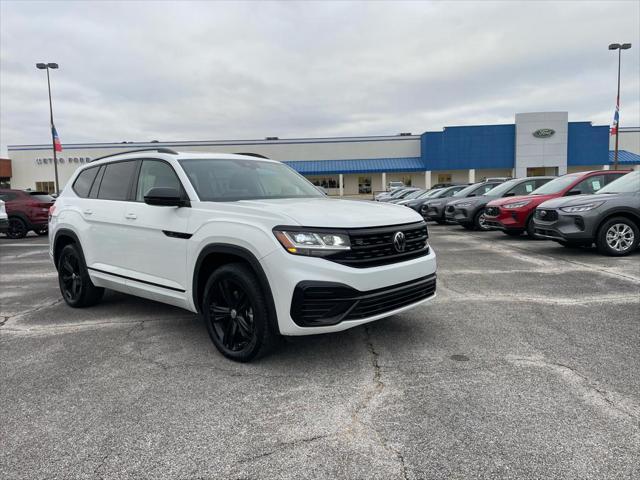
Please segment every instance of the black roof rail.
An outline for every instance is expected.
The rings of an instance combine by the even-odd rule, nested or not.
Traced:
[[[122,155],[126,154],[142,152],[153,151],[160,153],[172,154],[176,155],[179,153],[169,148],[146,148],[144,149],[140,149],[130,150],[122,152],[111,154],[96,158],[91,160],[90,163],[95,161],[114,156]]]
[[[250,153],[238,152],[233,154],[240,155],[249,156],[266,159],[268,159],[270,158],[261,154],[255,153]]]

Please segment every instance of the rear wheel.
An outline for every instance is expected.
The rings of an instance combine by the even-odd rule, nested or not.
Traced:
[[[8,229],[6,234],[8,238],[15,239],[20,239],[26,237],[28,231],[26,223],[20,218],[16,217],[10,217]]]
[[[83,258],[78,248],[75,244],[69,244],[64,247],[60,254],[58,262],[58,276],[60,289],[66,303],[73,308],[79,308],[91,306],[99,302],[104,294],[104,288],[95,287],[90,278]]]
[[[226,357],[236,361],[247,362],[267,354],[277,344],[278,334],[271,330],[266,299],[254,274],[247,266],[239,263],[223,265],[213,272],[205,286],[202,310],[210,338],[221,353]]]
[[[605,255],[614,256],[621,256],[628,255],[636,249],[640,240],[640,235],[638,227],[634,222],[627,218],[623,217],[615,217],[606,221],[599,229],[596,239],[596,245],[599,252]]]

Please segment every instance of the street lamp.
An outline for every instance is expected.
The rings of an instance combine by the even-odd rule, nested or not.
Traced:
[[[616,115],[615,145],[614,156],[614,170],[617,170],[618,166],[619,135],[619,116],[620,94],[620,84],[621,62],[621,50],[631,49],[631,43],[626,43],[622,44],[616,43],[611,43],[608,48],[610,50],[618,50],[618,69],[617,92]]]
[[[47,77],[48,89],[50,112],[50,120],[52,140],[53,152],[54,165],[55,177],[55,188],[56,194],[59,194],[58,169],[57,164],[57,160],[54,124],[53,117],[52,105],[51,92],[49,72],[50,69],[58,69],[59,67],[57,63],[37,63],[36,65],[37,69],[43,70],[47,70]]]

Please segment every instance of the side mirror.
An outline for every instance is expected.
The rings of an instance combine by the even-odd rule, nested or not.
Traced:
[[[167,187],[156,187],[151,189],[145,194],[144,199],[145,203],[149,205],[162,206],[173,206],[177,207],[190,206],[189,201],[184,199],[179,190]]]
[[[579,190],[571,190],[565,195],[567,196],[571,196],[580,195],[583,193]]]

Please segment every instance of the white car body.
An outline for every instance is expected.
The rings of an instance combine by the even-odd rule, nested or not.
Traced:
[[[330,282],[342,284],[362,292],[389,287],[433,275],[435,288],[436,257],[425,238],[425,251],[416,258],[368,268],[356,268],[318,257],[294,255],[285,250],[274,234],[274,227],[281,225],[300,227],[321,227],[335,229],[355,229],[392,226],[399,230],[405,225],[424,221],[414,210],[396,206],[357,201],[333,199],[327,197],[226,201],[201,201],[179,160],[213,159],[279,163],[272,160],[239,155],[190,153],[164,153],[161,149],[152,152],[135,152],[95,161],[76,171],[56,201],[49,224],[50,254],[55,261],[58,250],[56,243],[61,236],[73,236],[81,246],[86,266],[94,285],[170,304],[195,312],[199,311],[194,275],[198,270],[199,261],[210,246],[224,246],[245,252],[252,257],[253,265],[264,272],[276,311],[279,332],[283,335],[305,335],[339,331],[401,312],[433,298],[435,294],[409,305],[362,318],[325,326],[301,326],[292,319],[292,301],[296,287],[302,282]],[[132,200],[122,201],[80,197],[72,187],[76,178],[86,169],[115,161],[161,159],[173,168],[190,202],[190,207],[163,207]]]

